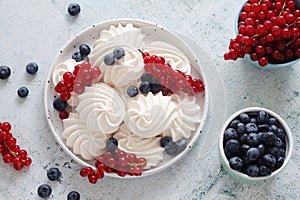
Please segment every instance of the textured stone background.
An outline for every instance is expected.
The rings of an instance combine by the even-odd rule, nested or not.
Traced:
[[[10,166],[0,161],[0,199],[39,199],[36,192],[38,186],[44,183],[52,185],[53,192],[50,199],[65,199],[69,191],[74,190],[79,191],[83,199],[216,199],[276,199],[280,200],[300,199],[299,171],[300,157],[299,149],[300,141],[299,133],[300,127],[299,118],[300,64],[281,70],[267,71],[255,68],[243,60],[234,62],[224,61],[222,57],[227,48],[230,38],[235,37],[233,28],[236,13],[243,0],[199,0],[165,1],[151,0],[136,1],[132,0],[121,1],[77,0],[83,10],[77,18],[68,16],[66,9],[71,1],[65,0],[28,0],[24,1],[12,0],[0,0],[0,64],[10,66],[12,70],[12,76],[6,81],[0,81],[0,121],[10,121],[13,125],[13,131],[21,147],[27,148],[34,162],[28,171],[17,172]],[[262,106],[270,109],[281,115],[287,121],[294,135],[295,144],[292,159],[284,171],[272,180],[254,184],[244,184],[234,180],[221,168],[218,157],[217,145],[212,146],[209,154],[204,158],[199,157],[202,136],[188,154],[175,165],[158,174],[138,179],[116,179],[106,177],[95,185],[87,184],[87,180],[81,178],[78,174],[80,166],[73,162],[70,157],[63,152],[57,144],[46,122],[43,104],[43,89],[47,74],[53,60],[58,52],[71,37],[88,26],[105,20],[128,17],[148,20],[175,31],[197,43],[210,55],[210,61],[215,62],[215,70],[219,74],[209,74],[211,79],[221,77],[227,97],[211,106],[217,114],[221,112],[225,105],[226,114],[222,116],[216,116],[210,113],[210,123],[206,125],[207,134],[211,134],[211,141],[217,141],[216,133],[209,132],[211,126],[222,123],[222,118],[226,118],[241,108],[252,106]],[[46,176],[46,170],[57,165],[63,173],[63,180],[59,183],[49,181]],[[25,65],[32,61],[37,62],[41,68],[36,76],[31,76],[25,73]],[[16,91],[20,86],[27,86],[30,90],[29,96],[25,99],[17,98]],[[222,85],[214,85],[222,90]]]

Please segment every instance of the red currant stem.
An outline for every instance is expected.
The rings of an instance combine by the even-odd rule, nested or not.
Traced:
[[[139,52],[143,55],[144,55],[144,52],[140,49],[138,49]]]
[[[261,5],[262,1],[263,0],[261,0],[257,3],[260,5]]]
[[[294,25],[299,24],[300,24],[300,21],[297,21],[291,24],[286,24],[286,28],[287,28]]]
[[[286,44],[285,45],[286,47],[290,45],[291,43],[295,41],[296,37],[294,38]]]
[[[132,167],[142,166],[143,165],[147,163],[147,161],[145,161],[141,163],[130,163],[128,162],[127,164]]]
[[[6,142],[7,141],[3,141],[3,142],[5,146],[9,152],[9,153],[15,157],[19,157],[16,155],[16,152],[12,151],[8,146]],[[24,164],[25,162],[25,160],[21,159]]]
[[[285,0],[281,10],[278,16],[280,16],[284,10],[284,9],[286,6],[286,0]]]

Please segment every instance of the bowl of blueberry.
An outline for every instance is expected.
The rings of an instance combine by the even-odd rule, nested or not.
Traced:
[[[236,60],[239,58],[244,58],[256,67],[264,69],[276,69],[291,66],[295,64],[299,61],[300,54],[300,50],[299,46],[300,42],[300,11],[299,9],[300,5],[299,1],[290,0],[286,1],[275,1],[265,0],[261,1],[255,0],[248,0],[242,4],[236,16],[235,29],[236,37],[230,40],[229,51],[224,54],[224,60]]]
[[[265,108],[257,107],[250,107],[238,111],[228,118],[223,127],[219,141],[220,159],[223,167],[230,175],[238,180],[245,182],[252,182],[265,180],[273,177],[285,168],[291,157],[293,146],[293,139],[292,134],[287,124],[279,115],[272,111]]]

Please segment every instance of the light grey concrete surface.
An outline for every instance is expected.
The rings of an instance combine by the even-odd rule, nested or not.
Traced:
[[[17,139],[20,146],[26,149],[33,160],[33,164],[28,170],[16,171],[9,165],[0,162],[0,199],[40,199],[37,194],[38,186],[47,182],[52,188],[52,196],[48,199],[66,199],[67,194],[73,190],[78,191],[83,199],[180,199],[184,200],[191,199],[272,199],[281,200],[300,199],[300,166],[300,138],[299,134],[300,128],[300,85],[299,81],[300,73],[300,63],[286,69],[267,71],[252,67],[246,60],[230,61],[223,61],[223,54],[227,49],[230,38],[234,37],[234,22],[237,10],[244,0],[198,0],[166,1],[150,0],[136,1],[130,0],[122,1],[78,0],[82,10],[78,17],[70,17],[65,10],[71,1],[67,0],[0,0],[0,65],[6,65],[12,68],[12,76],[6,81],[0,80],[0,121],[8,121],[12,123],[13,127],[12,131]],[[251,184],[245,184],[234,180],[221,168],[216,145],[212,147],[212,151],[204,158],[199,158],[200,142],[201,136],[188,154],[175,165],[158,174],[138,179],[119,179],[106,177],[95,185],[88,184],[87,180],[80,177],[78,171],[81,167],[72,160],[57,144],[46,122],[43,104],[43,90],[47,74],[53,60],[58,52],[70,38],[83,29],[91,25],[105,20],[128,17],[148,20],[157,23],[182,35],[189,38],[202,47],[216,64],[216,68],[224,84],[226,95],[225,104],[212,105],[217,109],[226,106],[226,118],[241,108],[252,106],[260,106],[268,108],[280,114],[288,123],[294,135],[295,144],[292,159],[282,173],[273,179],[259,183]],[[46,170],[55,166],[59,167],[63,174],[62,182],[50,182],[46,176]],[[39,71],[34,77],[25,73],[25,65],[30,62],[35,62],[39,64]],[[15,92],[21,86],[27,86],[31,92],[26,99],[20,99]],[[212,116],[212,124],[222,123],[222,121],[214,121],[215,116]]]

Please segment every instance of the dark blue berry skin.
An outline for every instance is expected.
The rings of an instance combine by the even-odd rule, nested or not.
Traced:
[[[238,140],[234,139],[231,139],[227,141],[225,147],[225,149],[232,153],[234,153],[238,151],[240,147],[240,144]]]
[[[268,167],[264,165],[261,165],[259,168],[259,172],[261,176],[267,176],[271,175],[272,171],[271,168]]]
[[[280,128],[279,128],[277,132],[277,137],[278,137],[283,141],[285,141],[286,134],[284,130]]]
[[[239,137],[238,133],[237,132],[234,128],[227,128],[224,133],[224,139],[227,140],[234,139],[238,139]]]
[[[250,118],[250,123],[252,123],[256,124],[257,123],[257,119],[255,118]]]
[[[159,93],[157,92],[161,91],[161,84],[157,83],[150,83],[150,92],[152,92],[154,94]]]
[[[90,47],[86,44],[81,44],[79,47],[79,49],[82,55],[85,56],[89,55],[91,51]]]
[[[113,56],[115,59],[119,59],[123,57],[125,54],[125,52],[123,48],[115,48],[113,51]]]
[[[270,154],[274,156],[276,158],[280,157],[279,156],[279,148],[277,147],[268,147],[266,150],[266,154]]]
[[[260,155],[260,151],[256,148],[255,147],[251,147],[247,152],[246,155],[249,160],[250,161],[254,161],[258,159]]]
[[[177,151],[177,154],[181,152],[187,148],[187,140],[186,139],[182,139],[175,142],[175,143]]]
[[[146,73],[148,72],[144,73],[141,77],[141,81],[144,82],[145,81],[150,83],[153,82],[153,78],[151,74],[152,73]]]
[[[259,150],[260,154],[261,157],[265,152],[266,149],[264,145],[263,144],[259,144],[257,148]]]
[[[245,133],[245,125],[242,123],[238,123],[236,127],[236,130],[239,135],[240,133],[240,135]]]
[[[164,148],[165,148],[165,152],[169,155],[176,155],[177,153],[177,148],[174,142],[171,142],[167,144]]]
[[[103,60],[106,65],[110,66],[114,64],[115,60],[116,59],[112,56],[114,55],[109,54],[107,55],[105,55],[104,60]]]
[[[263,111],[259,111],[257,118],[257,123],[259,124],[263,124],[268,123],[269,118],[269,114],[267,112]]]
[[[258,126],[257,124],[258,130],[258,131],[263,132],[269,131],[269,125],[267,124],[259,124]]]
[[[7,66],[0,66],[0,79],[6,79],[11,75],[11,71],[9,67]]]
[[[256,165],[249,165],[246,170],[247,174],[248,175],[252,177],[257,177],[259,174],[259,167]]]
[[[274,133],[277,134],[278,132],[278,127],[275,125],[270,125],[268,128],[269,131]]]
[[[248,123],[245,125],[245,129],[247,133],[254,133],[258,132],[258,126],[257,128],[256,124],[252,123]]]
[[[36,74],[38,70],[38,65],[36,63],[32,62],[26,65],[26,72],[29,74]]]
[[[232,169],[240,171],[243,167],[243,160],[241,158],[237,157],[232,157],[231,159],[230,157],[229,164]]]
[[[139,91],[138,92],[138,88],[134,86],[130,86],[127,88],[127,92],[128,96],[133,97],[137,96]]]
[[[77,51],[72,54],[72,59],[73,59],[77,62],[79,62],[83,60],[83,56],[80,51]]]
[[[274,156],[270,154],[266,154],[262,157],[264,165],[271,167],[275,166],[276,162],[276,160]]]
[[[111,138],[108,139],[106,143],[106,148],[109,152],[113,152],[118,146],[118,142],[117,139],[111,137]]]
[[[55,109],[60,112],[64,111],[67,107],[67,102],[59,98],[55,98],[57,99],[54,99],[53,104],[54,109]]]
[[[285,149],[281,148],[278,150],[278,157],[285,157],[286,152]]]
[[[258,134],[254,133],[250,133],[247,137],[247,143],[251,146],[255,146],[259,144],[260,142],[260,138]]]
[[[80,5],[76,3],[71,3],[68,7],[68,12],[71,16],[75,16],[79,14],[81,10]]]
[[[274,146],[277,139],[277,136],[272,132],[266,132],[263,137],[262,140],[264,143],[265,144],[268,146]]]
[[[230,124],[231,129],[232,128],[236,128],[237,124],[240,123],[240,120],[237,119],[233,120]]]
[[[139,89],[142,93],[146,94],[150,92],[151,89],[150,84],[151,83],[144,81],[146,82],[142,82],[139,87]]]
[[[40,186],[39,186],[37,191],[38,195],[42,198],[47,198],[51,195],[52,191],[51,187],[49,185],[45,184],[44,184]]]
[[[241,115],[240,113],[240,117],[239,115],[241,122],[245,123],[249,123],[250,122],[250,118],[248,114],[244,113],[242,113]]]
[[[284,143],[278,136],[275,142],[274,146],[280,148],[284,146]]]
[[[268,124],[270,125],[274,125],[278,126],[279,124],[278,120],[276,118],[272,117],[271,116],[268,120]]]
[[[276,169],[280,168],[283,164],[285,159],[283,158],[285,157],[279,157],[276,161],[275,169]]]
[[[71,191],[67,196],[67,200],[80,200],[80,194],[76,191]]]
[[[55,167],[52,168],[51,167],[48,171],[47,169],[47,176],[49,180],[54,181],[59,181],[61,177],[61,173],[59,169]]]
[[[164,148],[165,146],[172,142],[173,142],[172,138],[168,136],[164,136],[166,137],[162,137],[160,140],[160,146]]]
[[[251,147],[247,144],[242,144],[240,147],[240,149],[241,153],[245,155],[250,148]]]
[[[17,91],[17,93],[19,97],[24,98],[28,96],[29,92],[28,88],[24,87],[20,87]]]
[[[248,134],[245,133],[239,136],[239,141],[241,144],[245,144],[247,141]]]

